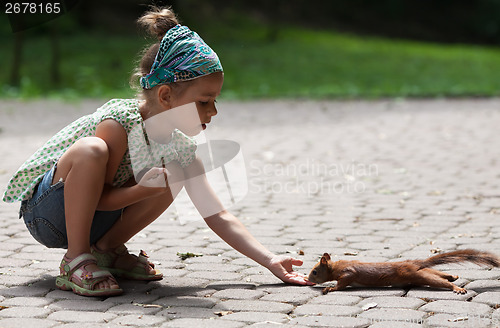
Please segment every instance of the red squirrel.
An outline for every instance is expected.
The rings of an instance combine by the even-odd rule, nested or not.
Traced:
[[[441,264],[464,262],[471,262],[476,264],[496,267],[500,267],[500,258],[491,253],[478,251],[471,249],[465,249],[445,253],[434,256],[424,260],[409,260],[397,262],[387,262],[371,263],[356,261],[341,260],[333,262],[328,253],[324,253],[320,260],[311,271],[308,277],[309,281],[315,283],[322,283],[328,281],[337,280],[336,287],[324,287],[323,294],[333,291],[345,289],[347,286],[355,284],[365,286],[396,286],[407,285],[426,286],[449,289],[459,294],[465,294],[466,290],[451,283],[459,278],[453,275],[429,268]]]

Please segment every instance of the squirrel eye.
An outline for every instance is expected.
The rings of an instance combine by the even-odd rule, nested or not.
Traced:
[[[313,275],[317,275],[317,271],[315,269],[312,273]]]

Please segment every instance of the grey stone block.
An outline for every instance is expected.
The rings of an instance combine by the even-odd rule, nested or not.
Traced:
[[[426,327],[451,327],[449,328],[462,327],[486,328],[492,327],[490,318],[476,315],[468,316],[470,315],[450,314],[436,314],[429,317],[425,320]]]
[[[260,300],[266,301],[270,301],[281,302],[290,304],[297,305],[303,304],[313,297],[313,295],[307,293],[303,294],[295,292],[291,292],[287,293],[280,293],[268,294],[260,298]]]
[[[379,321],[381,322],[377,322],[370,325],[369,328],[422,328],[423,326],[422,324],[406,322],[396,321]]]
[[[238,328],[246,326],[246,323],[219,319],[208,319],[186,318],[182,318],[180,319],[176,319],[165,323],[161,325],[161,327],[182,328],[191,328],[195,327],[212,328]]]
[[[0,305],[3,306],[21,306],[38,307],[42,307],[51,303],[53,300],[49,298],[39,297],[14,297],[12,298],[2,298],[2,301],[0,301]]]
[[[485,304],[470,302],[447,300],[439,300],[427,304],[421,307],[420,310],[429,312],[442,313],[455,314],[468,316],[472,315],[477,316],[485,316],[492,312],[491,308]]]
[[[155,314],[159,312],[163,309],[163,306],[159,306],[157,307],[153,304],[131,303],[133,304],[122,304],[114,306],[107,310],[107,312],[112,313],[119,315],[137,314],[138,315],[145,314],[150,315]]]
[[[210,308],[190,307],[175,306],[166,308],[155,315],[160,315],[166,317],[171,320],[173,319],[186,318],[215,318],[218,316],[213,312],[218,312]]]
[[[395,322],[418,323],[422,323],[426,315],[426,312],[409,309],[393,308],[374,308],[365,311],[358,316],[361,318],[366,318],[374,322],[383,321],[392,322],[397,321]]]
[[[253,290],[245,289],[224,289],[226,290],[221,290],[217,292],[212,295],[213,298],[222,299],[258,299],[265,295],[266,293],[262,291]]]
[[[116,318],[110,323],[115,324],[121,326],[144,327],[148,327],[160,324],[168,319],[164,318],[166,317],[151,315],[139,315],[133,314],[135,315],[131,315],[121,316]]]
[[[497,309],[500,305],[500,292],[483,292],[478,295],[471,300],[474,302],[485,303]]]
[[[328,305],[316,304],[304,304],[306,305],[301,305],[294,309],[293,314],[297,316],[303,316],[307,315],[312,316],[354,316],[362,312],[361,307],[355,306],[337,305],[333,306],[329,304]]]
[[[166,307],[170,306],[175,307],[193,307],[210,308],[214,306],[218,300],[214,298],[203,297],[183,296],[175,296],[171,297],[160,298],[152,303]]]
[[[340,327],[363,328],[370,326],[370,320],[363,318],[344,317],[334,316],[307,316],[305,317],[299,317],[293,318],[290,322],[291,325],[301,325],[311,327],[328,327],[333,328]]]
[[[72,322],[103,323],[107,323],[116,317],[116,314],[108,313],[103,313],[91,311],[58,311],[50,314],[47,319],[56,321],[67,322]]]
[[[62,310],[81,311],[93,311],[104,312],[114,305],[111,303],[107,303],[103,302],[98,298],[82,298],[78,300],[64,300],[58,301],[53,303],[48,306],[51,310],[58,311]]]
[[[219,309],[225,311],[242,311],[247,312],[251,311],[262,312],[273,312],[288,313],[294,309],[293,305],[277,302],[264,301],[254,300],[228,300],[226,301],[222,301],[215,305],[214,309]]]
[[[289,321],[289,317],[285,314],[280,313],[260,312],[255,312],[236,312],[222,316],[222,319],[226,320],[230,320],[249,323],[267,322],[282,323],[286,323]]]
[[[328,305],[326,304],[335,305],[354,305],[360,303],[361,299],[363,298],[357,296],[343,295],[336,293],[330,293],[326,295],[321,295],[319,292],[320,296],[315,297],[308,302],[308,304],[323,304]]]
[[[41,318],[45,317],[51,313],[51,310],[47,309],[43,307],[28,307],[25,306],[21,307],[12,307],[6,308],[0,311],[0,317],[7,317],[28,318]]]
[[[53,327],[60,324],[56,321],[46,319],[28,318],[8,318],[6,319],[0,319],[0,327],[5,328],[17,328],[21,327],[30,328],[46,328]]]
[[[384,297],[374,297],[365,299],[358,304],[358,306],[362,307],[366,305],[371,303],[375,303],[378,308],[399,308],[416,309],[425,304],[426,302],[419,298],[405,297],[396,297],[386,296]]]
[[[406,296],[408,297],[419,298],[426,300],[468,300],[478,294],[471,290],[467,290],[467,294],[457,294],[450,290],[441,290],[430,288],[422,287],[414,288],[409,291]]]

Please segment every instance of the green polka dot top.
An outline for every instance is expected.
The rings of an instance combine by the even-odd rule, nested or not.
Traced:
[[[97,125],[105,119],[114,119],[124,127],[128,137],[128,148],[121,161],[113,181],[113,186],[118,187],[145,168],[157,167],[174,160],[178,161],[182,167],[188,166],[195,157],[196,145],[195,141],[178,130],[174,130],[171,141],[167,144],[158,144],[148,138],[144,128],[144,123],[139,111],[139,104],[137,99],[112,99],[92,114],[81,117],[61,130],[49,140],[30,157],[18,170],[11,179],[3,196],[3,201],[12,202],[30,199],[36,186],[42,179],[45,173],[50,170],[69,147],[81,138],[95,135]]]

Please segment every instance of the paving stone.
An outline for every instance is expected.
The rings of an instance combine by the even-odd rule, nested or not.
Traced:
[[[417,298],[407,297],[393,297],[387,296],[385,297],[375,297],[364,299],[363,301],[359,302],[358,306],[362,307],[368,304],[373,303],[377,304],[377,308],[401,308],[416,309],[426,303],[426,302],[421,299]]]
[[[238,273],[231,272],[211,271],[197,271],[189,273],[184,277],[189,278],[199,279],[220,280],[240,280],[242,279],[242,275]]]
[[[54,312],[47,317],[50,321],[51,320],[66,322],[85,322],[106,323],[110,321],[116,317],[116,314],[108,313],[103,313],[91,311],[58,311]]]
[[[469,315],[482,316],[488,315],[491,311],[491,309],[488,305],[479,303],[467,302],[462,301],[442,300],[431,302],[421,307],[420,310],[430,312],[441,313]]]
[[[246,311],[269,312],[273,312],[288,313],[294,309],[293,305],[277,302],[264,301],[252,300],[228,300],[226,301],[221,301],[215,305],[214,309],[219,309],[225,311]]]
[[[453,274],[465,279],[470,280],[481,280],[488,279],[495,280],[500,279],[500,270],[495,270],[489,271],[485,269],[477,269],[475,270],[454,270]]]
[[[474,302],[483,303],[487,304],[496,308],[500,307],[500,292],[483,292],[476,296],[471,300]]]
[[[262,322],[260,323],[255,323],[247,326],[247,327],[252,328],[298,328],[304,328],[308,326],[299,325],[297,324],[291,325],[293,324],[288,324],[269,322]]]
[[[95,323],[86,323],[79,322],[75,323],[69,323],[58,325],[57,324],[56,328],[117,328],[122,327],[124,326],[114,324],[112,323],[101,323],[103,324]]]
[[[154,303],[165,307],[170,306],[195,307],[210,308],[214,306],[218,300],[214,298],[203,297],[181,296],[174,297],[169,297],[161,298],[153,302]]]
[[[220,282],[216,281],[218,282],[213,282],[207,285],[206,288],[209,289],[221,290],[230,289],[254,289],[256,288],[256,284],[250,283],[245,283],[238,281],[224,281]]]
[[[165,323],[160,327],[184,328],[200,327],[207,328],[237,328],[242,327],[247,325],[245,323],[219,319],[217,320],[208,319],[186,318],[182,318],[180,319],[176,319]]]
[[[250,275],[245,277],[244,281],[250,283],[266,285],[269,284],[274,284],[281,283],[281,281],[276,277],[269,273],[270,274],[260,275]]]
[[[336,306],[329,305],[315,304],[306,304],[299,306],[293,310],[293,314],[299,316],[303,316],[307,315],[314,316],[327,316],[331,315],[338,316],[354,316],[362,312],[362,310],[360,307],[356,306],[334,305]]]
[[[457,294],[450,290],[439,290],[427,288],[422,288],[414,288],[409,291],[406,295],[407,297],[418,298],[428,300],[461,300],[465,301],[473,297],[478,294],[471,290],[467,290],[467,294]]]
[[[500,281],[498,280],[477,280],[469,283],[465,286],[465,288],[476,291],[476,292],[493,291],[491,292],[499,291],[500,289]]]
[[[8,317],[29,318],[40,318],[45,317],[51,313],[51,310],[41,307],[33,307],[23,306],[21,307],[11,307],[4,309],[0,311],[0,317]]]
[[[125,326],[140,327],[157,325],[161,323],[166,321],[166,318],[160,316],[148,315],[144,315],[131,315],[121,316],[110,322],[121,326]]]
[[[153,304],[132,303],[134,304],[122,304],[114,306],[108,309],[107,312],[114,313],[118,315],[127,314],[145,314],[150,315],[155,314],[161,311],[164,307]]]
[[[36,297],[15,297],[11,298],[1,298],[3,299],[0,303],[1,306],[17,306],[38,307],[42,307],[51,303],[53,300],[48,298]]]
[[[225,290],[221,290],[213,294],[211,297],[221,299],[258,299],[265,295],[266,293],[262,291],[253,290],[245,289],[227,289]]]
[[[44,288],[29,286],[18,285],[13,287],[8,288],[0,289],[0,295],[2,295],[8,297],[38,297],[46,295],[51,290],[48,288]]]
[[[336,316],[308,316],[306,317],[299,317],[293,318],[290,322],[291,325],[300,325],[314,327],[329,327],[333,328],[338,327],[343,327],[362,328],[370,326],[370,320],[363,318],[344,317]]]
[[[251,323],[264,322],[285,323],[289,321],[289,317],[285,314],[280,313],[258,312],[251,311],[253,312],[236,312],[222,316],[222,319],[227,320],[232,320],[242,322]]]
[[[34,282],[34,281],[33,277],[27,276],[0,275],[0,284],[10,287],[15,286],[26,285],[26,286]]]
[[[426,326],[431,327],[467,327],[482,328],[491,327],[492,321],[490,318],[477,316],[475,315],[471,316],[464,314],[435,314],[426,319],[425,322]]]
[[[126,293],[119,296],[109,297],[102,301],[103,303],[110,304],[113,306],[117,304],[132,304],[136,303],[143,304],[149,304],[161,297],[157,295],[153,295],[149,292],[141,293],[134,292],[127,289]],[[74,298],[77,299],[82,299],[80,298]],[[51,292],[48,296],[52,294]]]
[[[8,318],[6,319],[0,319],[0,327],[5,328],[17,328],[21,327],[26,328],[47,328],[57,326],[58,322],[50,320],[45,319],[27,318]]]
[[[364,311],[357,317],[366,318],[372,321],[386,321],[390,322],[392,321],[414,323],[422,323],[426,315],[426,312],[409,309],[393,308],[375,308]]]
[[[55,289],[46,294],[46,298],[54,300],[79,300],[86,299],[81,296],[76,294],[69,291],[64,291],[59,289]]]
[[[91,299],[65,300],[58,301],[49,305],[48,308],[55,311],[65,310],[84,311],[93,311],[104,312],[114,305],[110,303],[104,303],[97,298]]]
[[[415,323],[396,321],[384,321],[376,322],[376,320],[372,320],[377,323],[370,324],[369,328],[421,328],[422,326],[421,324]]]
[[[266,176],[254,171],[268,164],[296,167],[307,160],[334,165],[360,163],[377,166],[376,174],[356,178],[365,188],[362,192],[338,194],[326,189],[312,196],[298,189],[296,193],[250,191],[245,199],[231,209],[270,251],[303,259],[304,265],[295,269],[306,274],[325,251],[342,258],[374,262],[429,257],[433,249],[451,250],[469,247],[496,252],[500,249],[500,207],[498,202],[500,178],[496,172],[497,153],[490,151],[499,147],[496,122],[500,119],[498,99],[484,100],[455,100],[311,102],[220,103],[220,109],[236,107],[235,115],[219,115],[218,128],[210,131],[215,139],[233,139],[240,143],[248,164],[252,166],[249,182],[284,184],[293,180],[293,176]],[[10,307],[0,312],[15,313],[21,308],[54,311],[46,319],[13,317],[0,320],[0,327],[23,326],[91,327],[118,327],[121,317],[130,325],[201,327],[247,326],[254,317],[268,322],[253,323],[253,327],[276,327],[275,318],[283,320],[281,327],[302,326],[416,327],[393,319],[400,312],[411,311],[426,302],[417,312],[443,301],[454,313],[433,313],[424,325],[435,327],[464,327],[466,322],[447,321],[462,317],[469,309],[451,302],[460,301],[487,311],[491,326],[500,321],[500,310],[494,310],[500,270],[490,270],[469,264],[461,266],[442,266],[444,270],[462,276],[456,283],[470,290],[466,295],[428,288],[351,288],[346,291],[321,295],[321,287],[301,287],[284,284],[267,270],[231,248],[213,233],[202,219],[181,226],[172,209],[130,240],[130,249],[150,249],[151,258],[165,274],[165,280],[150,283],[118,281],[125,291],[123,296],[91,299],[55,289],[58,264],[66,250],[47,250],[30,236],[21,220],[16,219],[19,204],[0,203],[0,241],[3,245],[0,255],[0,305]],[[6,106],[0,105],[1,128],[12,132],[1,134],[0,151],[9,160],[2,162],[7,174],[0,174],[0,185],[7,183],[10,176],[28,156],[52,134],[56,122],[62,127],[73,112],[72,105],[42,102],[29,105],[31,115],[21,115],[25,104],[14,102],[8,106],[17,109],[4,116]],[[375,317],[309,316],[285,315],[296,309],[303,312],[343,307],[360,309],[371,301],[379,305],[360,314]],[[51,129],[37,123],[37,136],[32,138],[29,129],[21,137],[16,131],[19,123],[7,124],[12,114],[24,125],[37,118],[32,112],[43,111],[36,123],[50,121]],[[298,176],[305,186],[311,186],[321,178],[330,183],[344,178],[338,174],[309,174]],[[200,252],[205,256],[181,261],[176,253],[181,251]],[[158,307],[146,307],[158,300],[171,298],[177,301]],[[214,312],[226,311],[219,304],[229,305],[234,313],[219,317]],[[301,122],[301,134],[296,134],[296,126],[288,117]],[[277,121],[285,138],[276,138]],[[101,102],[85,102],[85,107],[96,108]],[[111,315],[110,319],[94,322],[100,315]],[[273,153],[274,159],[266,159],[263,150]],[[357,256],[344,256],[347,251],[359,251]],[[64,115],[55,115],[58,105]],[[54,320],[60,316],[74,321]],[[283,319],[295,316],[287,324]]]
[[[344,295],[340,295],[336,293],[330,293],[326,295],[322,295],[315,297],[308,302],[308,304],[323,304],[328,305],[326,304],[335,305],[354,305],[359,303],[362,299],[361,297],[355,296]]]
[[[296,305],[304,304],[305,303],[310,299],[314,297],[314,296],[310,294],[288,293],[275,293],[273,294],[268,294],[260,298],[260,300],[266,301],[270,301],[281,302]]]
[[[206,279],[196,279],[185,277],[174,277],[168,279],[168,283],[162,283],[161,287],[152,289],[151,292],[152,295],[165,296],[177,295],[181,294],[195,290],[200,290],[204,288],[210,281]]]
[[[402,289],[387,287],[389,288],[355,288],[348,288],[345,290],[330,292],[329,294],[333,294],[341,296],[358,296],[364,298],[380,296],[403,296],[406,292]]]
[[[169,318],[167,319],[190,318],[215,318],[219,317],[214,313],[218,311],[209,308],[193,307],[180,307],[175,306],[173,307],[169,307],[163,310],[155,315],[159,315]]]

